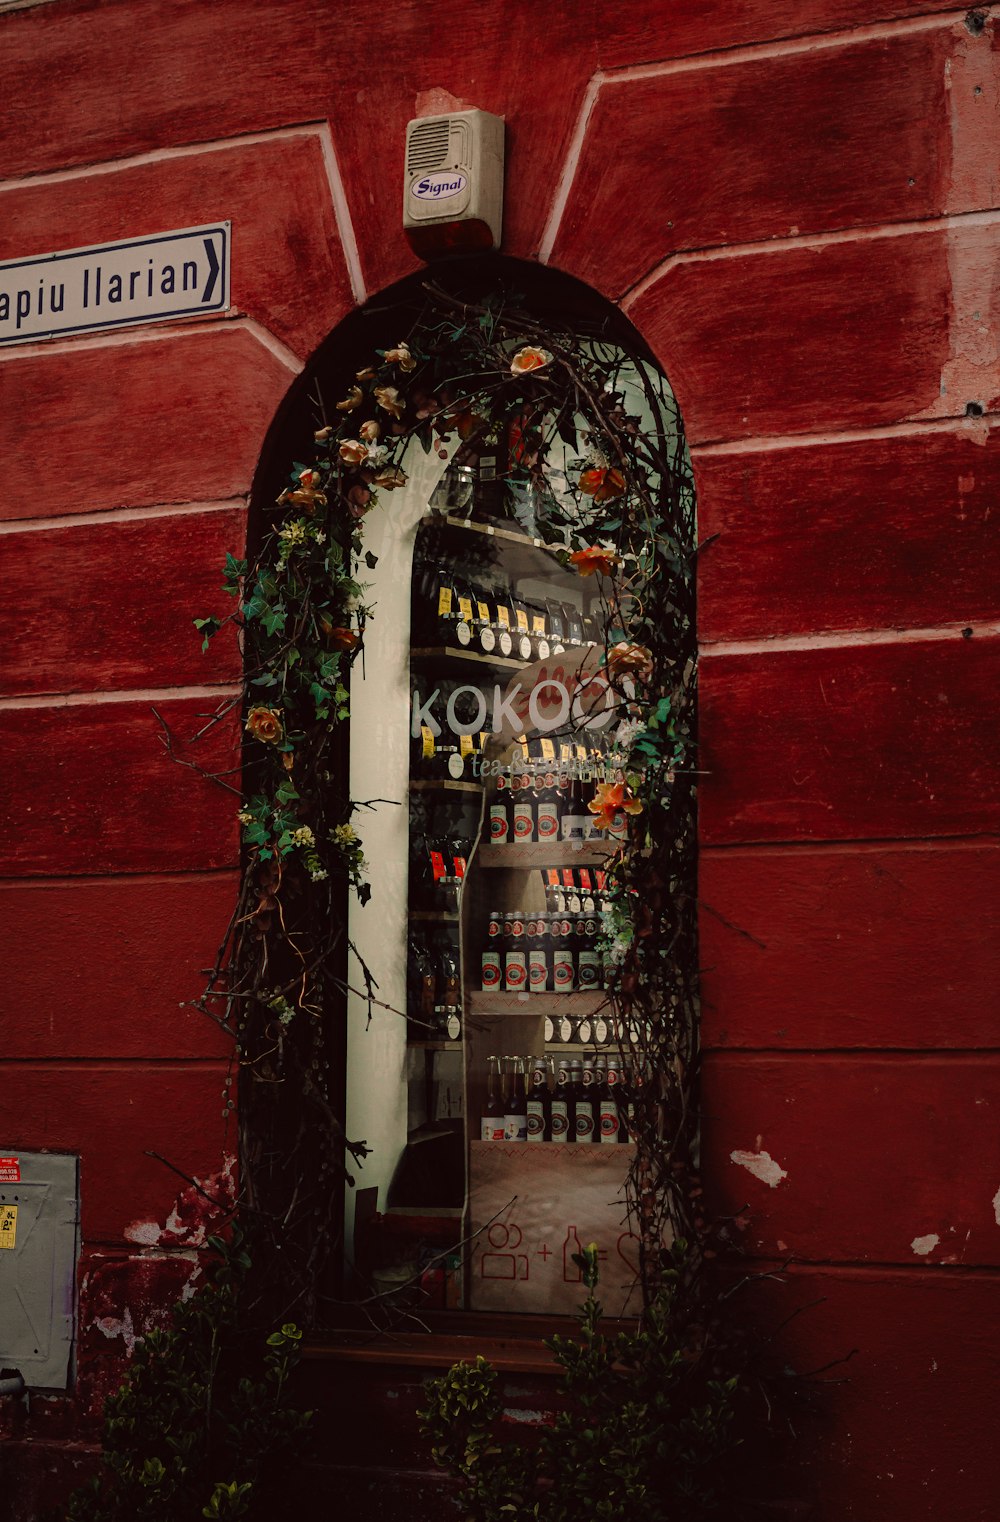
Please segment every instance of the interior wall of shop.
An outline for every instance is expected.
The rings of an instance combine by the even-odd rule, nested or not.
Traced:
[[[997,1491],[995,1306],[1000,1235],[1000,1049],[995,1026],[1000,918],[1000,769],[995,696],[1000,669],[1000,537],[996,530],[1000,131],[995,16],[916,0],[744,0],[712,11],[689,0],[402,0],[383,11],[356,0],[30,0],[0,7],[0,259],[231,219],[233,309],[223,317],[0,348],[0,636],[7,819],[0,896],[7,941],[2,1148],[51,1148],[82,1156],[79,1373],[73,1394],[6,1411],[25,1517],[35,1494],[85,1468],[95,1415],[134,1340],[189,1281],[206,1228],[206,1200],[158,1157],[217,1195],[227,1187],[234,1143],[221,1118],[226,1045],[188,1008],[227,924],[236,878],[235,798],[166,758],[154,712],[187,735],[239,679],[236,645],[221,638],[202,656],[190,619],[220,607],[219,562],[243,537],[245,498],[269,421],[311,354],[353,307],[417,267],[399,230],[404,126],[410,116],[477,105],[507,120],[505,253],[571,273],[620,305],[657,354],[675,387],[690,438],[699,496],[702,719],[701,869],[706,1173],[717,1205],[752,1217],[746,1238],[759,1267],[783,1263],[797,1304],[822,1300],[784,1332],[791,1356],[812,1367],[858,1348],[805,1461],[824,1522],[990,1515]]]

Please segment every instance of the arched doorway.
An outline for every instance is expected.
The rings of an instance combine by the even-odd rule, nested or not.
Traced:
[[[596,1233],[611,1244],[622,1311],[639,1274],[654,1278],[658,1252],[678,1218],[669,1183],[694,1136],[688,1086],[695,1048],[693,701],[693,492],[679,417],[664,378],[615,308],[553,273],[498,260],[410,280],[352,317],[322,349],[273,424],[256,484],[246,588],[249,738],[243,924],[235,958],[243,980],[244,1160],[261,1219],[282,1222],[281,1261],[313,1301],[324,1285],[338,1303],[355,1294],[386,1307],[565,1310],[579,1278],[573,1251]]]

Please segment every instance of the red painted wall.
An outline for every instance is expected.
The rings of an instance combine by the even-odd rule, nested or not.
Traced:
[[[201,656],[189,619],[216,606],[219,553],[242,537],[243,503],[270,419],[316,348],[354,306],[415,267],[398,227],[404,123],[412,114],[475,105],[505,116],[508,158],[504,252],[571,273],[620,305],[661,358],[684,410],[699,489],[703,662],[702,936],[707,1176],[718,1205],[752,1210],[751,1249],[764,1265],[790,1258],[798,1298],[824,1302],[786,1332],[790,1353],[808,1365],[859,1349],[802,1466],[822,1522],[992,1517],[1000,1477],[992,1431],[1000,1228],[997,1035],[1000,603],[996,518],[1000,212],[1000,102],[994,16],[898,0],[743,0],[724,8],[625,0],[418,0],[379,18],[357,0],[326,8],[303,0],[50,0],[0,14],[0,260],[231,218],[234,306],[227,316],[0,349],[0,560],[7,605],[0,717],[8,781],[1,896],[9,935],[3,1145],[80,1152],[83,1194],[79,1381],[72,1397],[39,1401],[17,1435],[24,1517],[57,1448],[68,1474],[125,1347],[190,1276],[204,1226],[155,1152],[221,1189],[233,1144],[221,1117],[226,1050],[182,1002],[197,992],[229,913],[236,856],[233,797],[168,763],[151,708],[189,735],[239,676],[232,645]]]

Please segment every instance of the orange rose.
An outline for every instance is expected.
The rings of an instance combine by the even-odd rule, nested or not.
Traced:
[[[584,471],[578,483],[580,491],[584,494],[593,497],[596,504],[616,499],[624,493],[626,484],[623,474],[617,469],[596,467]]]
[[[634,674],[644,681],[649,681],[653,673],[653,665],[651,653],[646,647],[635,643],[620,642],[609,650],[607,660],[607,669],[613,675]]]
[[[595,827],[600,830],[613,828],[619,815],[623,812],[630,815],[636,815],[642,812],[643,806],[640,800],[636,799],[624,784],[598,783],[595,796],[588,804],[588,809],[595,817]]]
[[[516,353],[511,360],[510,369],[512,374],[517,375],[524,374],[542,367],[551,362],[553,356],[546,350],[533,346],[525,346]]]
[[[620,559],[612,550],[594,546],[570,554],[569,560],[581,576],[588,576],[596,573],[610,576],[616,566],[620,564]]]
[[[277,500],[279,505],[292,504],[300,507],[309,515],[314,514],[317,506],[326,506],[327,500],[325,493],[308,488],[301,488],[293,491],[284,491]]]
[[[347,397],[336,405],[337,410],[345,412],[351,412],[361,405],[364,399],[363,392],[357,385],[351,387]]]
[[[388,386],[374,387],[374,395],[379,406],[391,414],[394,418],[398,419],[402,417],[405,405],[401,398],[397,388]]]
[[[341,459],[350,465],[355,466],[361,465],[368,456],[368,449],[367,445],[358,440],[347,439],[340,443],[339,452]]]
[[[255,739],[266,744],[277,744],[283,737],[283,728],[281,716],[278,710],[262,706],[251,708],[245,726]]]
[[[331,627],[328,637],[330,643],[334,648],[346,651],[352,651],[359,643],[359,635],[348,628],[341,626]]]
[[[377,443],[380,433],[379,424],[373,420],[362,423],[359,429],[359,435],[362,440],[369,444]]]
[[[404,486],[408,478],[403,471],[394,467],[387,467],[379,471],[374,477],[372,484],[376,487],[390,490]]]
[[[414,370],[417,362],[406,343],[401,343],[397,347],[386,351],[384,358],[387,363],[396,363],[401,371],[408,372]]]

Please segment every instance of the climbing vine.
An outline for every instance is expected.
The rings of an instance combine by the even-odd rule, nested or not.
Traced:
[[[525,515],[563,563],[599,585],[602,631],[599,665],[622,710],[616,738],[623,764],[590,805],[599,828],[627,819],[627,835],[607,864],[612,906],[609,998],[638,1087],[629,1201],[639,1226],[643,1295],[655,1297],[671,1239],[690,1244],[684,1259],[693,1284],[709,1242],[692,1163],[696,1132],[697,999],[695,933],[695,499],[679,416],[659,372],[601,331],[537,317],[503,286],[475,296],[428,283],[408,332],[391,347],[375,349],[335,397],[318,398],[311,457],[293,462],[259,544],[249,559],[227,556],[223,586],[236,605],[227,616],[196,619],[206,645],[229,622],[241,630],[246,672],[242,704],[246,787],[239,813],[244,861],[238,903],[200,1007],[232,1034],[241,1084],[239,1112],[246,1215],[291,1304],[315,1317],[325,1269],[340,1236],[337,1179],[351,1181],[368,1148],[341,1127],[335,1017],[352,988],[379,1007],[378,969],[365,966],[347,936],[346,895],[368,899],[363,817],[374,801],[349,797],[344,747],[353,669],[364,653],[366,626],[378,616],[364,579],[377,562],[364,543],[369,515],[393,512],[393,494],[406,484],[406,450],[418,446],[461,464],[493,452],[507,462],[503,484],[514,517]]]

